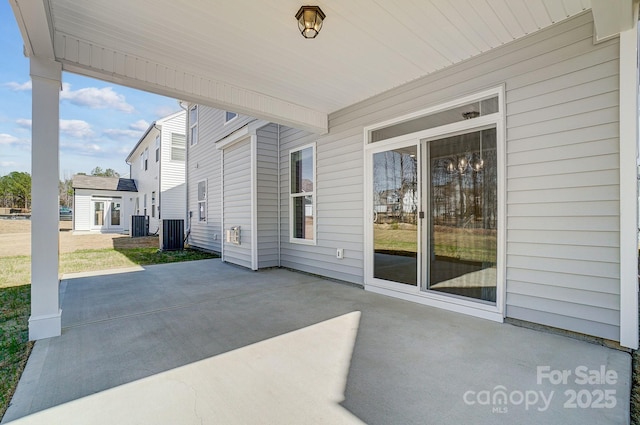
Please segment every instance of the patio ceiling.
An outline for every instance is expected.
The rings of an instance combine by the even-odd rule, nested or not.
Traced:
[[[598,32],[616,32],[633,0],[620,0],[618,9],[611,11],[611,6],[597,7],[607,0],[323,0],[316,2],[328,16],[317,39],[306,40],[298,32],[294,15],[303,2],[291,0],[272,2],[252,0],[182,2],[173,0],[135,1],[125,0],[10,0],[23,35],[27,54],[54,59],[62,63],[64,70],[173,97],[234,111],[320,133],[326,132],[328,114],[410,81],[470,58],[580,13],[593,7],[607,17],[595,19]]]

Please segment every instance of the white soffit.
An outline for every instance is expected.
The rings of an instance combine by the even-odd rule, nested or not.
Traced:
[[[30,3],[43,3],[51,12],[56,56],[66,70],[144,89],[318,132],[326,132],[328,114],[405,83],[505,44],[587,10],[591,7],[591,0],[321,0],[315,2],[327,15],[323,28],[316,39],[306,40],[299,34],[294,14],[304,2],[289,0],[270,2],[255,0],[217,0],[197,1],[155,0],[151,2],[124,0],[13,0],[24,13]],[[26,32],[33,33],[38,29],[26,22]]]

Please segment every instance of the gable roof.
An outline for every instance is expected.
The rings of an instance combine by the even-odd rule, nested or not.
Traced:
[[[81,175],[73,175],[72,186],[75,189],[84,189],[105,190],[114,191],[137,192],[137,188],[134,180],[130,179],[115,177],[105,177]]]
[[[159,119],[151,123],[147,129],[139,139],[128,155],[125,161],[127,164],[131,164],[131,160],[135,152],[149,134],[153,128],[155,128],[161,131],[161,128],[164,123],[165,122],[174,118],[184,113],[186,119],[186,110],[181,110]]]

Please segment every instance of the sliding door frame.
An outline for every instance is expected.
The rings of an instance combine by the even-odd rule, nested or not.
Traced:
[[[374,292],[495,321],[502,322],[505,316],[506,280],[506,156],[504,114],[504,86],[496,88],[374,125],[364,128],[364,289]],[[418,220],[418,262],[417,269],[418,281],[416,286],[374,278],[373,191],[374,154],[416,145],[419,177],[418,182],[419,203],[426,216],[427,203],[424,197],[423,184],[430,184],[425,180],[424,159],[425,141],[438,139],[480,130],[492,127],[496,127],[498,216],[497,239],[497,261],[496,304],[490,304],[463,297],[449,295],[421,289],[425,276],[424,260],[425,252],[424,236],[428,218]],[[374,130],[469,103],[488,98],[494,96],[498,97],[498,112],[380,141],[369,144],[370,135]]]

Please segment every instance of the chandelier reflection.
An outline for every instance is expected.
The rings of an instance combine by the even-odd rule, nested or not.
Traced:
[[[463,156],[456,158],[452,158],[448,159],[446,167],[448,172],[451,173],[459,172],[460,174],[464,174],[470,171],[478,173],[482,171],[484,167],[484,161],[481,154],[475,153],[470,154],[466,154]]]

